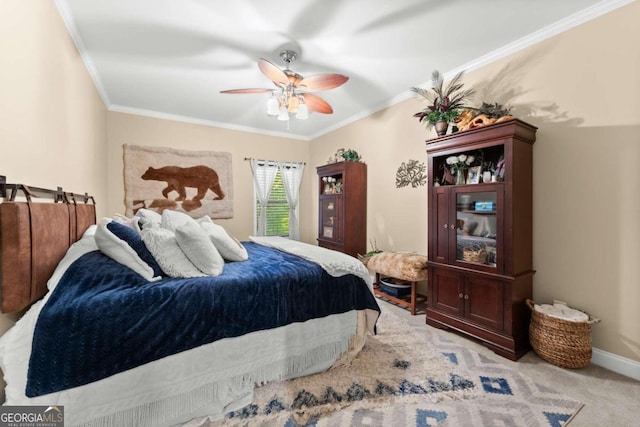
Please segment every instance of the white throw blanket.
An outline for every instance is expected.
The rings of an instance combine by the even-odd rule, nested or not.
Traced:
[[[568,321],[577,322],[585,322],[589,320],[589,316],[585,313],[567,306],[566,303],[558,302],[554,302],[554,305],[547,304],[535,305],[535,310],[550,316],[553,317]]]
[[[346,254],[336,251],[330,250],[313,245],[277,236],[250,236],[249,239],[253,242],[287,252],[318,264],[329,274],[334,277],[338,277],[349,274],[355,275],[365,281],[372,291],[373,280],[369,272],[362,262]]]

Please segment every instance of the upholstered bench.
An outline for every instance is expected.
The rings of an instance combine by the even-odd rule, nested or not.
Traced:
[[[374,292],[377,296],[388,299],[410,309],[412,315],[415,315],[416,309],[416,288],[417,282],[427,279],[427,256],[412,253],[396,252],[384,252],[375,255],[370,258],[366,264],[368,268],[376,273],[376,277],[374,285]],[[381,276],[385,276],[403,280],[411,283],[411,292],[409,301],[398,297],[387,294],[380,289],[380,282]]]

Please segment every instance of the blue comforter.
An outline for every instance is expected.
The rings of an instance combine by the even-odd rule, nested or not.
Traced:
[[[319,265],[295,256],[246,241],[249,261],[225,264],[223,275],[216,277],[181,279],[166,278],[158,282],[148,282],[132,271],[97,251],[87,253],[74,262],[65,273],[41,312],[36,325],[27,381],[26,396],[33,397],[90,383],[164,357],[225,338],[358,309],[380,309],[364,282],[355,275],[332,278]]]

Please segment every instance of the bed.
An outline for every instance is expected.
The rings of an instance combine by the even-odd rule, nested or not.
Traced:
[[[228,262],[219,277],[161,278],[150,282],[103,253],[96,244],[95,206],[89,196],[71,195],[60,190],[52,192],[55,203],[15,202],[3,192],[5,202],[0,205],[3,311],[28,309],[21,319],[0,339],[0,363],[6,380],[6,405],[64,405],[66,426],[177,426],[199,416],[218,418],[251,402],[254,384],[319,372],[356,353],[362,347],[366,334],[372,332],[380,309],[373,296],[371,279],[364,265],[344,254],[281,238],[255,238],[243,244],[249,254],[246,262]]]

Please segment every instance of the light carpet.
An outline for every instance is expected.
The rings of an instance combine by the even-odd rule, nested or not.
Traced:
[[[406,322],[384,308],[377,325],[378,335],[370,337],[362,351],[348,366],[340,365],[326,372],[292,380],[270,383],[256,388],[253,403],[243,409],[227,414],[225,419],[212,422],[203,421],[201,426],[221,427],[236,426],[276,426],[281,427],[312,426],[316,427],[379,426],[417,427],[436,426],[562,426],[567,424],[583,406],[580,402],[556,392],[550,387],[538,384],[512,369],[448,339],[445,335],[432,328],[422,328],[415,330]]]

